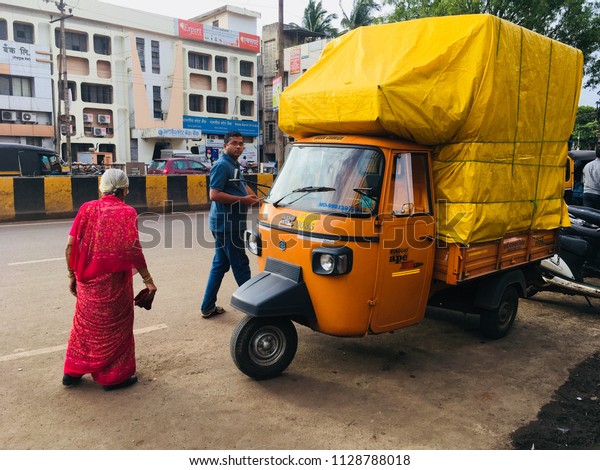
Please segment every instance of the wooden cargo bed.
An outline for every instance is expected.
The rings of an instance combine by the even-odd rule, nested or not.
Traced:
[[[449,244],[444,247],[436,247],[436,252],[433,278],[451,285],[455,285],[482,276],[523,265],[549,257],[556,253],[558,249],[558,243],[559,229],[532,231],[510,234],[499,240],[475,244],[467,247],[456,244]]]

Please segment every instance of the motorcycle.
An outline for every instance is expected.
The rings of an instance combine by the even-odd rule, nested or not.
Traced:
[[[589,298],[600,298],[600,210],[587,207],[571,205],[568,209],[571,226],[561,230],[559,241],[559,254],[544,260],[540,263],[539,270],[540,278],[528,288],[528,298],[540,291],[551,291],[571,295],[583,295],[590,304]]]

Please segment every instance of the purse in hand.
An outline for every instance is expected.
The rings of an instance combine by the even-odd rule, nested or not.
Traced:
[[[134,300],[134,304],[139,307],[149,310],[151,309],[153,300],[155,295],[155,291],[151,291],[147,288],[144,288],[135,296]]]

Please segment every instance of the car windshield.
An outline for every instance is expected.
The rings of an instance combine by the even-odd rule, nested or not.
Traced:
[[[166,165],[166,161],[162,161],[158,160],[159,161],[154,161],[150,164],[149,169],[153,169],[159,170],[164,169],[164,168]]]
[[[278,206],[286,206],[308,211],[352,215],[367,215],[373,213],[377,205],[383,169],[383,157],[380,150],[368,147],[351,147],[312,145],[298,145],[293,147],[269,194],[267,201]]]

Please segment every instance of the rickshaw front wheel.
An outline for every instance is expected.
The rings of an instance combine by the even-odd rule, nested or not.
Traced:
[[[252,378],[258,380],[273,378],[281,374],[291,363],[296,353],[298,341],[297,333],[292,321],[286,318],[261,318],[247,316],[239,322],[232,335],[230,346],[231,355],[234,362],[240,371]]]

